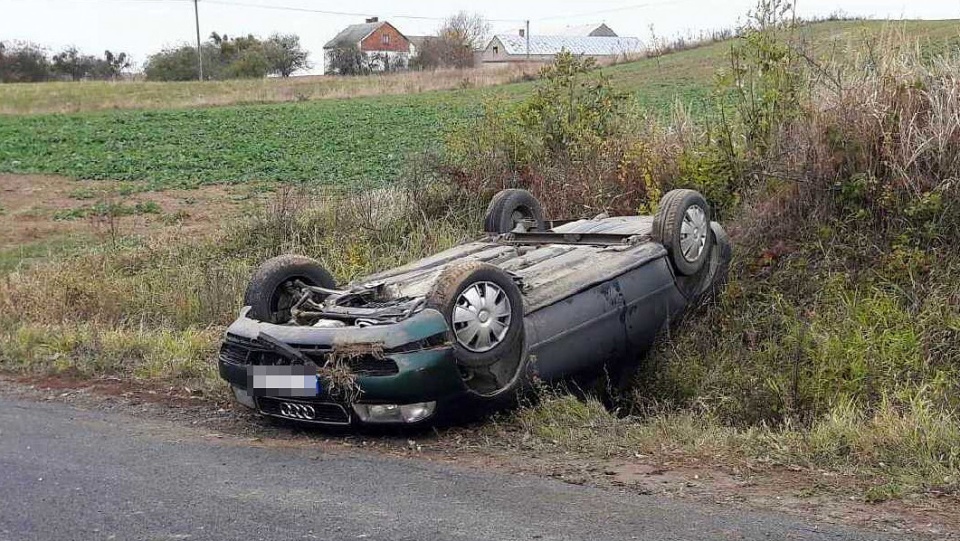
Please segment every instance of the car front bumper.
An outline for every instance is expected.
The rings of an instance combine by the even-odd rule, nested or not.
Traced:
[[[442,314],[428,308],[402,322],[382,326],[335,328],[319,328],[273,325],[248,318],[246,309],[229,328],[219,359],[219,373],[233,388],[239,402],[252,407],[265,415],[319,425],[382,424],[415,424],[429,421],[437,417],[443,405],[468,392],[453,357],[452,346],[446,341],[447,327]],[[265,358],[282,357],[278,352],[265,351],[260,338],[264,334],[317,360],[318,365],[326,355],[362,356],[376,352],[375,358],[379,365],[356,370],[353,378],[358,391],[350,401],[334,396],[322,389],[316,397],[283,396],[253,388],[252,376],[253,366],[263,366]],[[416,405],[430,410],[429,415],[410,423],[399,412],[401,407],[411,410]],[[283,359],[278,364],[291,365],[290,359]],[[370,410],[380,415],[377,419],[371,419]]]

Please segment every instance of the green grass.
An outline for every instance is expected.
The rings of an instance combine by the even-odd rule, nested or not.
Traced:
[[[122,203],[103,202],[99,202],[93,205],[83,206],[56,212],[53,217],[54,220],[62,221],[82,219],[93,217],[108,217],[117,218],[127,216],[150,214],[158,215],[162,213],[162,209],[156,202],[150,201],[139,202],[134,205],[126,205]]]
[[[28,268],[35,263],[43,262],[55,257],[62,257],[78,253],[96,243],[96,240],[87,235],[78,234],[53,237],[9,248],[0,249],[0,275]]]
[[[262,180],[337,183],[390,180],[397,175],[408,153],[420,150],[437,140],[442,128],[463,114],[463,101],[456,94],[428,96],[389,97],[366,100],[334,100],[311,103],[164,111],[132,111],[0,118],[0,173],[53,173],[77,178],[146,181],[155,187],[190,186],[206,183],[230,183]]]
[[[409,155],[437,145],[445,132],[474,113],[482,101],[498,95],[508,100],[528,94],[531,84],[522,82],[498,87],[352,99],[327,99],[313,102],[147,111],[118,111],[0,117],[0,172],[57,174],[84,179],[144,181],[153,188],[256,181],[305,182],[330,185],[381,184],[395,179]],[[614,66],[605,70],[618,86],[634,93],[640,104],[661,115],[679,101],[696,113],[706,110],[715,72],[723,67],[730,43],[722,42],[660,57]],[[878,22],[829,22],[810,26],[805,31],[820,50],[844,48],[885,31],[896,31],[941,44],[956,42],[957,24],[951,21],[886,24]],[[171,85],[171,91],[181,92],[182,86]]]

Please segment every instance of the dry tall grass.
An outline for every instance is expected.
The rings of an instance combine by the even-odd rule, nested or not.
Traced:
[[[603,84],[567,85],[561,95],[575,96],[555,109],[550,87],[512,110],[492,112],[455,143],[459,168],[452,168],[455,181],[477,192],[514,184],[535,189],[553,209],[632,212],[649,208],[657,193],[676,186],[701,188],[719,207],[738,245],[731,283],[719,300],[681,323],[645,365],[633,393],[614,401],[626,418],[609,413],[597,403],[550,396],[516,418],[536,444],[556,449],[623,458],[655,448],[753,457],[826,469],[861,472],[890,480],[890,489],[867,496],[876,500],[912,491],[960,489],[960,457],[952,443],[960,432],[960,289],[954,277],[960,266],[960,84],[960,56],[948,47],[931,49],[892,28],[861,48],[828,58],[808,52],[789,23],[746,32],[734,50],[726,86],[720,87],[717,117],[698,123],[681,114],[666,123],[639,115],[628,116]],[[621,122],[605,122],[612,112]]]
[[[375,196],[319,193],[293,188],[280,189],[273,201],[257,214],[222,225],[222,229],[186,242],[176,231],[132,246],[128,243],[99,247],[73,257],[55,259],[0,277],[0,371],[33,374],[66,374],[87,378],[115,376],[163,385],[187,386],[219,397],[223,390],[216,371],[215,352],[225,326],[236,317],[251,272],[262,261],[283,253],[301,253],[320,259],[341,283],[378,270],[394,267],[470,238],[480,223],[479,216],[434,203],[436,197],[447,200],[449,190],[418,181],[413,185],[381,190]]]
[[[68,113],[112,109],[151,109],[184,108],[255,103],[273,103],[385,95],[412,94],[440,90],[488,87],[524,79],[537,72],[539,66],[522,64],[482,66],[475,69],[393,73],[351,77],[331,76],[304,76],[300,77],[200,82],[91,81],[87,82],[61,82],[0,85],[0,114]]]

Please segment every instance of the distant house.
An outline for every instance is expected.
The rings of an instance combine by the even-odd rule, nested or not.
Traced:
[[[391,24],[385,21],[381,21],[377,18],[372,18],[361,24],[351,25],[344,29],[325,45],[324,49],[326,66],[331,66],[331,54],[336,49],[354,47],[360,52],[367,66],[374,71],[386,71],[407,68],[411,54],[411,41]],[[327,69],[328,74],[334,70]]]
[[[411,56],[415,56],[422,50],[431,43],[442,39],[437,36],[431,36],[409,36],[408,38],[411,44]]]
[[[642,42],[636,38],[609,37],[547,36],[529,36],[529,56],[528,54],[528,39],[522,35],[495,35],[481,53],[482,63],[529,62],[551,62],[561,51],[567,51],[576,55],[600,59],[612,59],[642,52]]]
[[[567,27],[555,35],[567,37],[620,37],[611,28],[604,23],[598,25],[594,24]]]

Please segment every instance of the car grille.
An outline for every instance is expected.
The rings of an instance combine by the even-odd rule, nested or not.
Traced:
[[[248,357],[251,349],[235,344],[229,343],[225,343],[221,346],[220,353],[220,357],[223,361],[231,364],[242,365],[248,364]]]
[[[220,349],[220,357],[223,362],[236,365],[269,366],[279,366],[295,364],[292,361],[260,345],[253,341],[229,334]],[[357,355],[344,358],[343,362],[353,370],[357,375],[368,376],[384,376],[395,375],[399,373],[399,366],[391,359],[373,355]],[[326,364],[330,354],[327,348],[299,346],[292,346],[298,349],[319,366]]]
[[[345,364],[351,368],[356,373],[360,375],[373,376],[385,376],[394,375],[399,373],[399,367],[393,360],[371,355],[362,355],[356,357],[345,359]]]
[[[329,402],[312,402],[262,397],[257,400],[261,412],[267,415],[304,422],[331,425],[346,425],[350,423],[350,417],[346,409],[340,404]]]

